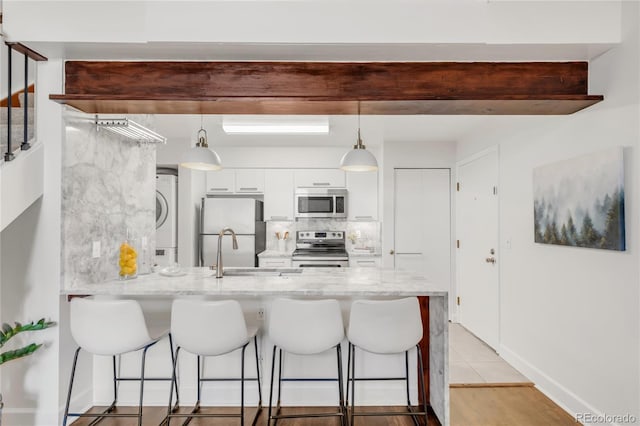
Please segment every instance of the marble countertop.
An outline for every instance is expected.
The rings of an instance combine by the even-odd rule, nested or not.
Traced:
[[[142,296],[206,295],[232,297],[237,296],[330,296],[334,297],[347,296],[445,296],[448,289],[427,282],[425,278],[414,273],[389,269],[369,268],[337,268],[329,270],[322,268],[304,268],[300,273],[286,273],[296,268],[277,268],[284,273],[255,273],[260,268],[224,268],[244,275],[228,275],[220,279],[215,278],[215,271],[205,268],[185,268],[186,275],[178,277],[166,277],[156,273],[145,275],[129,280],[114,280],[101,283],[76,285],[63,289],[61,293],[67,295],[119,295]]]
[[[266,250],[258,254],[259,259],[260,258],[291,258],[293,252],[291,251]]]

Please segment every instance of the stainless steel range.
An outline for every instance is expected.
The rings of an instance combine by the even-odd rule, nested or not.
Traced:
[[[296,248],[292,256],[292,267],[348,267],[349,263],[348,258],[348,254],[345,247],[345,231],[297,231],[296,236]]]

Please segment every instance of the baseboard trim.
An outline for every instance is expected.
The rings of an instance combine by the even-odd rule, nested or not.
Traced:
[[[576,419],[579,413],[591,413],[597,416],[604,416],[604,414],[543,372],[506,346],[501,345],[501,357],[522,373],[536,384],[535,387],[551,400]],[[601,423],[615,426],[619,426],[615,423]]]
[[[70,404],[70,412],[80,413],[88,411],[93,405],[93,387],[89,387],[79,392],[74,392],[75,396],[71,399]],[[58,418],[60,421],[63,419],[65,407],[66,399],[58,409]],[[79,418],[76,417],[69,417],[69,423],[72,423]]]

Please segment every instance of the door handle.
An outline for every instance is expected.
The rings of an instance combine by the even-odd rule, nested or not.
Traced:
[[[485,259],[486,264],[487,263],[491,263],[494,264],[496,263],[496,259],[493,257],[489,257]]]
[[[389,254],[392,255],[396,254],[394,253],[396,252],[392,249],[393,250],[390,250]]]

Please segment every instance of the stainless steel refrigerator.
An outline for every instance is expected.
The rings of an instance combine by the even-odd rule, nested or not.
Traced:
[[[266,239],[266,225],[263,219],[263,202],[250,198],[203,198],[201,206],[200,241],[200,266],[210,266],[216,264],[217,254],[218,234],[225,227],[231,228],[237,234],[238,250],[232,250],[232,238],[229,234],[224,236],[222,242],[222,254],[224,266],[243,267],[251,267],[258,266],[258,260],[257,255],[265,249]]]

